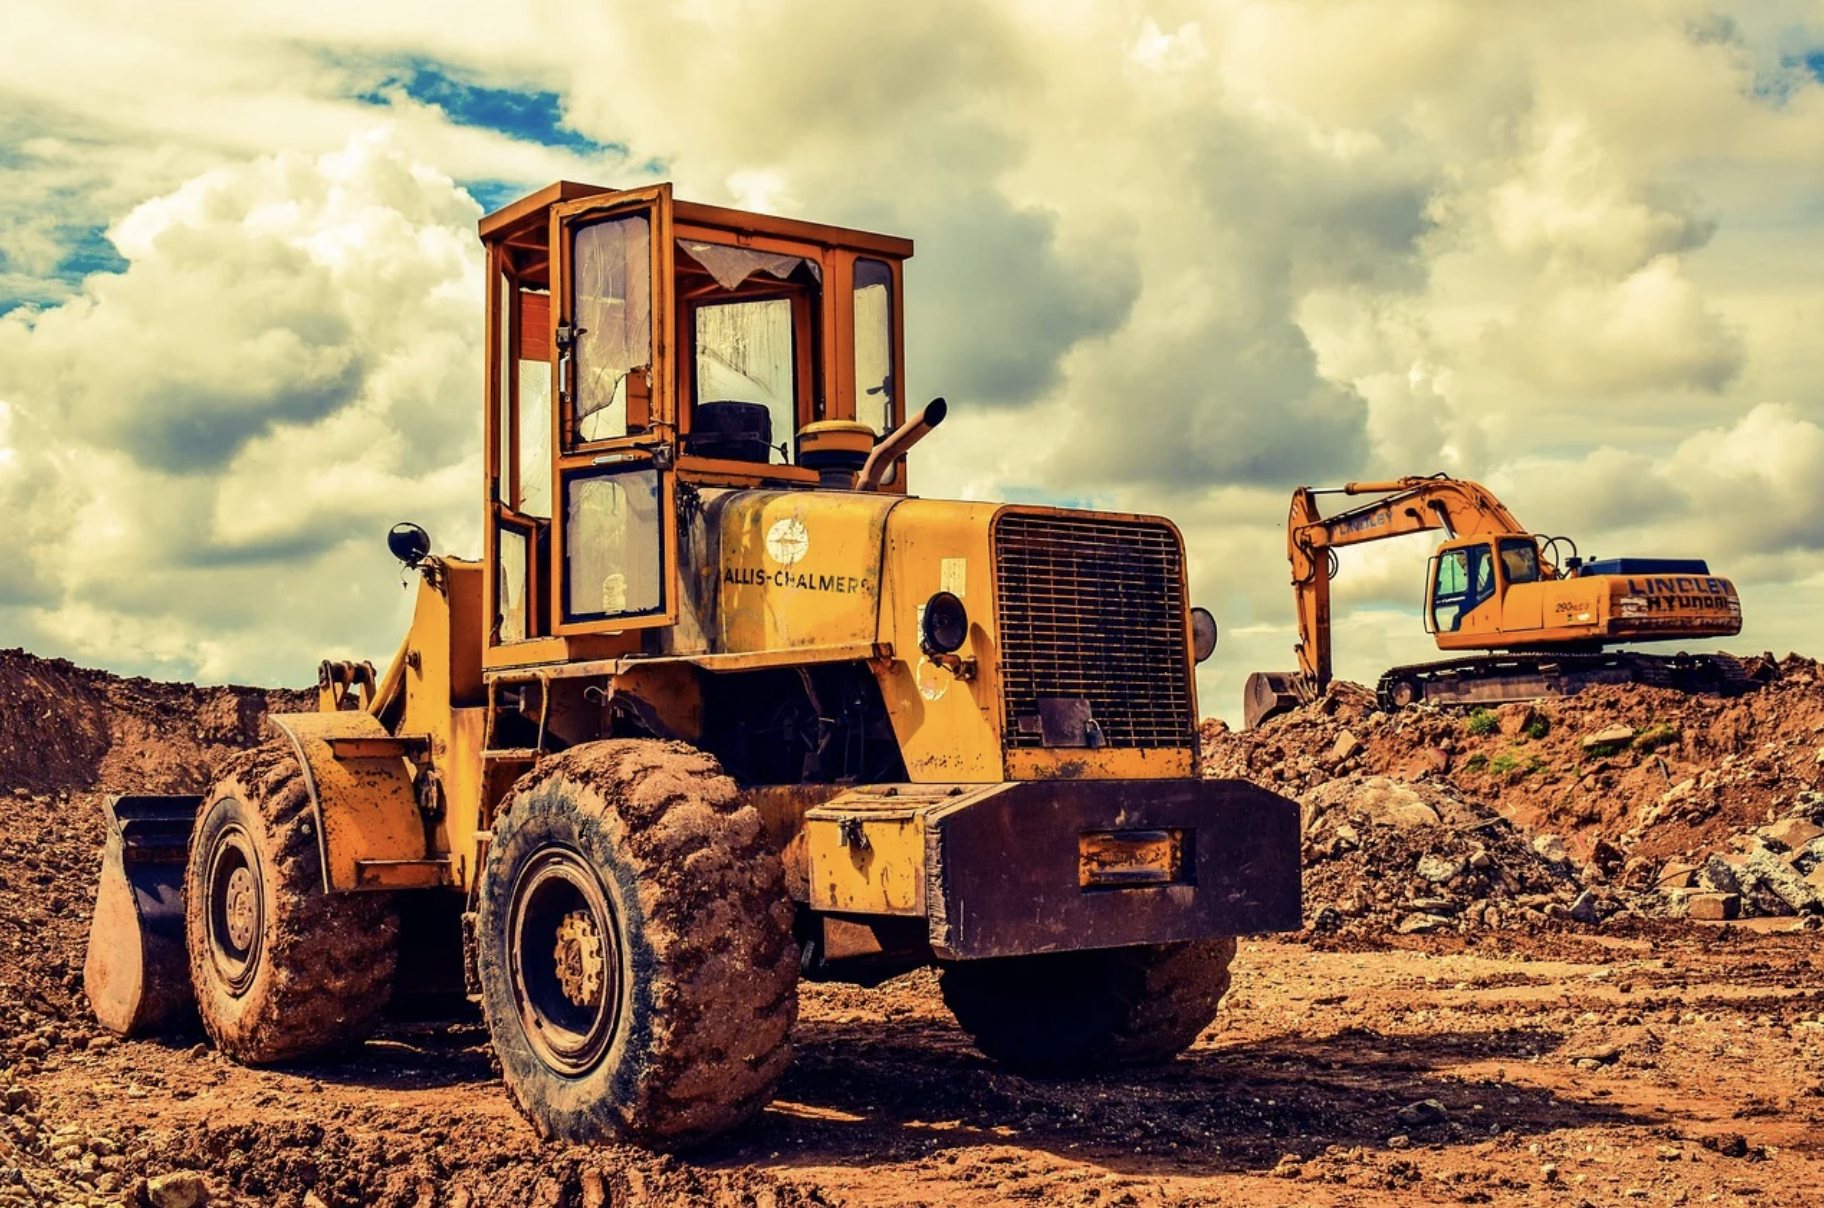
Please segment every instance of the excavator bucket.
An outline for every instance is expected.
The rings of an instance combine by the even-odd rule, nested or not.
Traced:
[[[196,1016],[186,945],[183,882],[191,832],[203,799],[198,796],[122,796],[110,797],[105,806],[108,829],[99,889],[84,968],[85,990],[99,1023],[122,1037],[176,1031]]]
[[[1243,711],[1244,725],[1251,729],[1274,717],[1292,710],[1316,698],[1316,693],[1308,677],[1299,672],[1254,672],[1248,677],[1243,690]]]

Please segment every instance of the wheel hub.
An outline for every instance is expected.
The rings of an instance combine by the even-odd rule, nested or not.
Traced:
[[[601,936],[593,917],[588,911],[579,909],[566,914],[558,928],[555,955],[556,973],[564,996],[578,1007],[593,1008],[599,1004],[603,986],[604,963]]]
[[[257,900],[257,889],[253,875],[246,866],[234,868],[229,878],[226,893],[226,923],[230,940],[237,949],[250,949],[257,926],[259,908]]]
[[[541,1061],[559,1073],[575,1077],[597,1066],[616,1033],[622,984],[621,954],[614,912],[598,872],[581,852],[554,844],[534,856],[514,880],[508,893],[505,955],[523,1034]]]

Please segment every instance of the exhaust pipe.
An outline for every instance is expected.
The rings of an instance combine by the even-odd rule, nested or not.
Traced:
[[[886,436],[875,446],[863,466],[856,484],[856,489],[864,491],[876,490],[884,481],[890,481],[889,471],[907,451],[943,421],[947,413],[947,402],[940,397],[931,401],[920,414]]]
[[[106,800],[107,840],[83,973],[85,991],[98,1021],[116,1035],[131,1037],[179,1030],[197,1018],[186,943],[183,886],[191,833],[203,800],[200,796],[115,796]]]

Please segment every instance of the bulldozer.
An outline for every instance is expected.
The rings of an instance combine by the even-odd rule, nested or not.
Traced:
[[[1377,684],[1378,704],[1386,712],[1416,704],[1475,706],[1571,695],[1596,683],[1646,683],[1697,692],[1738,692],[1752,682],[1739,661],[1722,654],[1651,655],[1608,648],[1626,643],[1692,640],[1737,635],[1743,622],[1739,597],[1732,581],[1712,574],[1702,559],[1632,557],[1584,561],[1571,538],[1533,535],[1486,486],[1440,474],[1323,488],[1299,487],[1292,493],[1286,540],[1298,623],[1298,672],[1253,672],[1244,685],[1244,723],[1251,728],[1322,697],[1333,677],[1330,593],[1341,548],[1439,529],[1446,535],[1427,563],[1423,609],[1424,626],[1441,650],[1492,652],[1388,669]],[[1377,496],[1327,517],[1320,514],[1318,495]]]
[[[480,1005],[508,1092],[542,1136],[680,1148],[737,1127],[766,1105],[789,1061],[800,979],[879,980],[935,964],[944,1000],[984,1056],[1014,1069],[1053,1074],[1171,1058],[1213,1021],[1239,936],[1300,926],[1299,821],[1295,804],[1256,786],[1200,776],[1194,669],[1216,646],[1215,618],[1189,601],[1180,531],[1154,516],[920,498],[908,493],[909,451],[948,415],[944,400],[907,407],[904,365],[906,239],[674,199],[670,185],[620,190],[559,181],[480,220],[487,281],[481,557],[445,556],[415,524],[396,526],[388,546],[419,581],[411,627],[389,665],[325,661],[314,712],[274,715],[277,738],[228,762],[201,796],[115,798],[84,979],[97,1018],[120,1035],[156,1034],[196,1016],[223,1054],[259,1066],[360,1045],[392,1002],[450,986]]]

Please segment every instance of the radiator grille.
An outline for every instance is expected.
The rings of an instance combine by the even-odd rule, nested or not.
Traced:
[[[1044,745],[1037,723],[1041,698],[1084,698],[1109,748],[1180,748],[1192,745],[1193,715],[1188,679],[1181,547],[1173,529],[1157,522],[1042,516],[1003,512],[995,522],[996,613],[1005,711],[1004,742],[1009,749]]]

